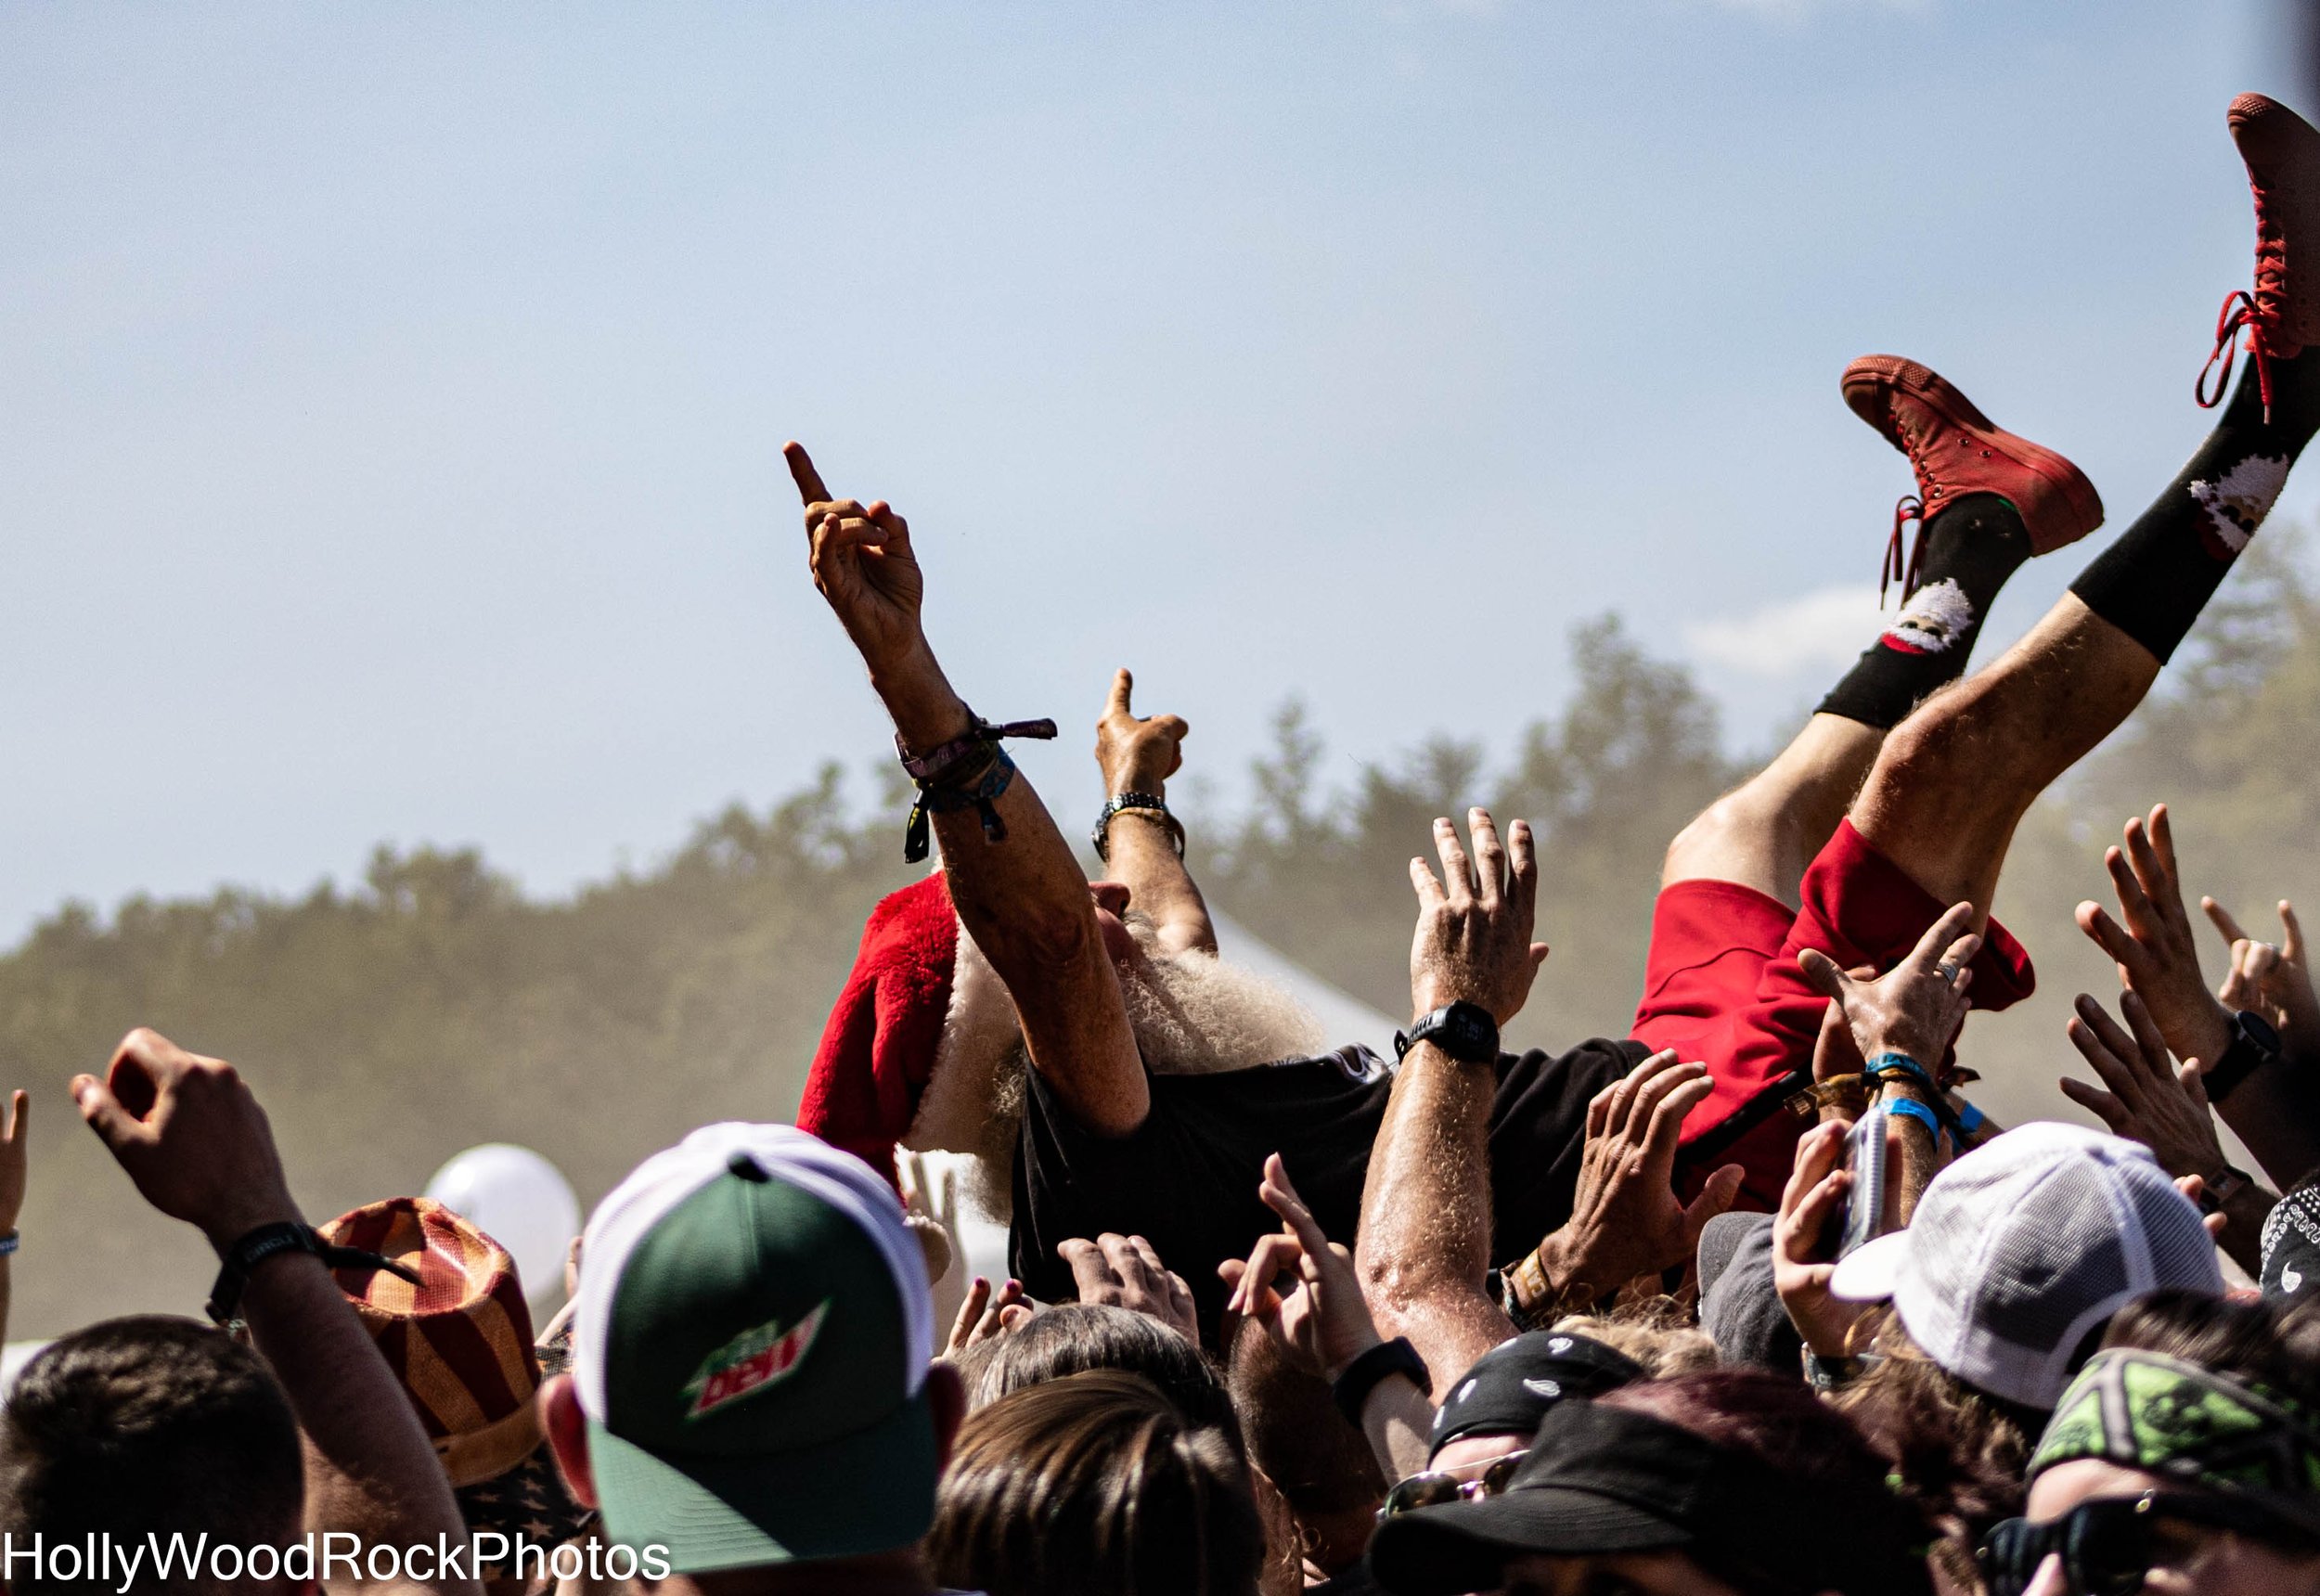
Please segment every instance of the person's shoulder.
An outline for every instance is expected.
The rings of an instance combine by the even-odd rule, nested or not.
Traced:
[[[1617,1075],[1625,1075],[1652,1054],[1648,1046],[1632,1038],[1596,1037],[1585,1039],[1558,1054],[1538,1048],[1502,1061],[1502,1070],[1516,1063],[1531,1071],[1607,1070]]]

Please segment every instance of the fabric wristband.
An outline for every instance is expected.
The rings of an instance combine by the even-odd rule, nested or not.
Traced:
[[[20,1243],[20,1236],[18,1230],[12,1229],[0,1236],[0,1258],[13,1255],[19,1250]]]
[[[1335,1406],[1356,1430],[1363,1428],[1362,1412],[1370,1395],[1383,1382],[1396,1373],[1405,1374],[1422,1394],[1431,1395],[1430,1372],[1410,1341],[1403,1336],[1375,1345],[1355,1358],[1331,1385]]]
[[[1910,1055],[1889,1050],[1877,1055],[1867,1062],[1863,1073],[1882,1079],[1898,1073],[1913,1079],[1929,1092],[1938,1093],[1939,1088],[1931,1073]]]
[[[1978,1131],[1988,1121],[1988,1116],[1975,1105],[1961,1096],[1956,1100],[1955,1108],[1958,1130],[1962,1135],[1970,1136]]]
[[[1922,1124],[1933,1139],[1938,1142],[1942,1131],[1940,1120],[1929,1106],[1914,1099],[1904,1097],[1897,1097],[1883,1105],[1889,1114],[1911,1118]]]
[[[222,1326],[233,1321],[250,1276],[259,1264],[286,1252],[300,1252],[317,1257],[327,1268],[385,1270],[415,1286],[423,1283],[417,1272],[377,1253],[328,1244],[313,1228],[298,1221],[281,1221],[259,1227],[246,1233],[221,1252],[222,1265],[205,1309],[214,1322]]]

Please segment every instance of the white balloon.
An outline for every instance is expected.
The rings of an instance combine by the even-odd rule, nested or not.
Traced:
[[[563,1294],[563,1268],[571,1240],[580,1231],[581,1213],[574,1189],[553,1164],[534,1151],[513,1144],[493,1143],[473,1147],[454,1156],[427,1181],[425,1195],[463,1216],[505,1248],[513,1259],[529,1302],[536,1307],[560,1302]]]

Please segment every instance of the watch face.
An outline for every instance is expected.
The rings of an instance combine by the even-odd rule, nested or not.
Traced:
[[[1470,1052],[1477,1049],[1490,1039],[1484,1023],[1469,1011],[1462,1010],[1452,1011],[1444,1031],[1459,1050]]]
[[[2275,1026],[2261,1014],[2249,1010],[2240,1010],[2236,1016],[2241,1031],[2265,1051],[2276,1054],[2281,1051],[2281,1039]]]

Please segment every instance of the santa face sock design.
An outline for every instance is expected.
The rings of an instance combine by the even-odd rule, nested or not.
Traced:
[[[1889,625],[1818,707],[1818,713],[1837,714],[1883,730],[1898,724],[1925,696],[1962,675],[1989,607],[2006,580],[2030,554],[2029,535],[2011,503],[1994,495],[1967,495],[1938,513],[1923,529],[1926,545],[1922,580]]]
[[[2093,611],[2134,638],[2163,663],[2170,658],[2275,503],[2300,452],[2320,426],[2320,348],[2272,363],[2273,403],[2266,421],[2253,362],[2246,367],[2222,418],[2189,463],[2156,502],[2082,573],[2070,589]]]

